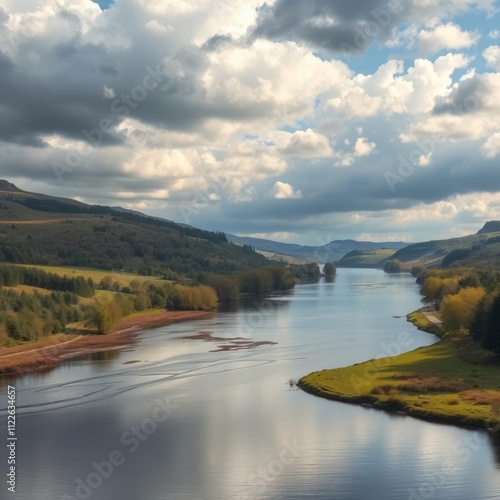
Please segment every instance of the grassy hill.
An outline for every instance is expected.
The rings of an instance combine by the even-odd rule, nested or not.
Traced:
[[[380,249],[376,250],[354,250],[348,253],[337,262],[337,267],[354,268],[383,268],[384,263],[396,253],[396,249]]]
[[[405,248],[397,251],[391,258],[401,261],[405,269],[409,269],[414,265],[422,265],[426,267],[448,267],[452,265],[457,265],[483,267],[500,267],[500,232],[497,224],[488,222],[477,234],[443,240],[437,240],[409,245]]]
[[[27,264],[80,267],[155,275],[175,278],[177,274],[193,277],[202,272],[212,272],[223,273],[250,269],[271,264],[269,260],[249,247],[229,243],[224,234],[211,232],[130,211],[122,211],[108,207],[90,205],[73,200],[23,191],[7,181],[0,181],[0,261]]]

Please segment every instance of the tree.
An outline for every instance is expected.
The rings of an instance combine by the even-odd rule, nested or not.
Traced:
[[[483,348],[490,350],[496,353],[500,353],[500,293],[495,295],[489,295],[485,297],[478,309],[471,328],[471,333],[476,341],[480,343]]]
[[[101,288],[104,290],[111,290],[111,289],[113,285],[113,279],[111,276],[107,275],[101,279],[100,284]]]
[[[425,269],[423,265],[413,265],[411,269],[411,275],[414,277],[416,277]]]
[[[130,283],[129,286],[133,293],[137,293],[139,290],[141,286],[141,282],[137,279],[133,279]]]
[[[421,290],[421,294],[424,296],[422,300],[426,303],[434,303],[438,309],[442,300],[447,295],[456,293],[458,290],[459,277],[446,278],[442,278],[434,276],[428,276],[424,281]]]
[[[234,279],[227,277],[223,276],[211,275],[205,279],[205,284],[211,287],[215,290],[220,301],[224,302],[237,299],[239,295],[239,287],[237,283]]]
[[[385,262],[383,270],[387,273],[397,273],[402,271],[402,262],[397,259],[392,259]]]
[[[336,273],[336,269],[335,265],[331,262],[327,262],[324,267],[324,273],[326,277],[333,277]]]
[[[440,307],[443,325],[444,330],[448,332],[457,332],[461,330],[469,331],[475,318],[481,302],[485,296],[486,292],[484,288],[468,288],[461,289],[457,294],[446,295],[443,299]]]

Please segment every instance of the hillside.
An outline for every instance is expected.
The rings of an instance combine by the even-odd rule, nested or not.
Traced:
[[[216,272],[223,273],[269,265],[270,261],[247,246],[241,246],[228,242],[224,234],[206,231],[134,212],[87,204],[74,200],[23,191],[7,181],[0,181],[0,261],[18,263],[86,267],[108,270],[125,270],[150,275],[174,276],[178,273],[193,277],[202,272]]]
[[[349,240],[335,240],[323,245],[313,246],[305,246],[296,244],[284,243],[258,238],[244,237],[228,234],[228,239],[233,242],[252,246],[257,250],[268,252],[275,254],[287,255],[303,261],[311,261],[320,263],[324,263],[328,261],[339,261],[343,257],[350,252],[355,251],[391,249],[398,250],[407,246],[409,244],[402,242],[374,242]]]
[[[413,244],[396,252],[391,258],[401,261],[406,269],[418,264],[430,267],[448,267],[452,265],[477,266],[500,266],[500,231],[491,231],[497,227],[495,222],[488,222],[477,234],[443,240],[437,240]]]
[[[342,268],[383,268],[384,263],[396,253],[396,250],[392,249],[381,249],[379,250],[354,250],[348,253],[337,262],[337,267]]]
[[[480,234],[484,234],[496,232],[500,232],[500,221],[489,221],[485,223],[485,225],[477,232],[478,236]]]

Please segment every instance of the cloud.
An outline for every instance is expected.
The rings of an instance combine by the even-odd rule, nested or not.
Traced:
[[[277,181],[275,184],[273,190],[273,197],[276,199],[301,199],[302,197],[300,190],[296,191],[294,189],[290,184]]]
[[[267,38],[273,40],[293,40],[298,41],[333,52],[341,52],[345,54],[362,52],[376,39],[387,39],[400,21],[403,9],[402,5],[396,2],[390,3],[384,0],[378,0],[351,2],[333,2],[326,0],[308,0],[299,2],[294,0],[278,0],[271,5],[264,4],[259,12],[256,24],[251,33],[252,38]]]
[[[291,233],[315,237],[332,227],[346,235],[373,234],[375,226],[383,234],[407,235],[406,224],[422,236],[431,226],[449,231],[450,221],[469,224],[477,214],[496,213],[494,198],[473,213],[455,199],[472,193],[493,194],[500,181],[498,170],[500,93],[497,46],[482,47],[484,62],[475,41],[479,33],[488,36],[480,22],[474,34],[460,25],[463,13],[473,13],[482,21],[494,4],[485,0],[405,1],[391,11],[387,0],[362,0],[350,2],[276,0],[263,5],[262,0],[206,1],[118,1],[105,12],[88,0],[6,1],[0,13],[0,167],[2,174],[26,189],[78,197],[94,203],[123,204],[212,229],[252,233]],[[201,207],[190,221],[184,221],[181,208]],[[400,177],[391,191],[386,172]],[[431,56],[430,43],[446,52]],[[54,171],[54,163],[62,169],[61,180]]]
[[[481,149],[486,158],[493,158],[500,153],[500,132],[496,132],[489,137],[484,144]]]
[[[277,0],[270,5],[265,4],[260,8],[254,28],[250,32],[251,39],[262,38],[273,40],[292,40],[335,53],[346,55],[361,54],[375,42],[386,43],[398,43],[397,29],[408,23],[416,25],[423,24],[473,9],[492,11],[495,0],[458,0],[454,1],[440,0],[433,2],[421,2],[417,0],[396,1],[382,0],[361,0],[350,2],[334,2],[327,0]],[[475,34],[463,32],[459,28],[450,23],[431,32],[422,32],[422,43],[428,48],[431,42],[439,43],[440,48],[456,48],[470,46],[473,42]]]
[[[447,23],[436,27],[430,30],[421,30],[418,35],[418,46],[421,53],[430,54],[446,49],[457,50],[471,47],[476,44],[480,36],[477,32],[463,31],[457,24],[451,23]]]
[[[356,157],[361,157],[370,155],[376,148],[376,144],[373,142],[367,142],[367,138],[361,137],[357,139],[354,148],[354,153]]]
[[[314,131],[310,128],[304,131],[300,130],[295,132],[291,135],[288,143],[283,150],[283,154],[293,156],[298,156],[304,158],[313,158],[328,157],[332,156],[333,152],[327,137]]]
[[[500,71],[500,46],[496,45],[493,45],[484,50],[482,54],[484,58],[487,62],[489,67],[490,67],[497,71]]]

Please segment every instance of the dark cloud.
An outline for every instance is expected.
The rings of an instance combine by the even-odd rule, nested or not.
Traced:
[[[206,41],[202,46],[202,50],[209,52],[215,51],[222,47],[223,45],[228,44],[233,42],[233,38],[229,35],[222,35],[218,34],[218,35],[213,36]]]
[[[376,40],[384,40],[390,37],[395,29],[402,21],[405,12],[401,4],[384,0],[356,0],[335,2],[330,0],[279,0],[271,6],[265,5],[260,9],[256,25],[251,32],[251,38],[267,38],[273,40],[292,40],[301,42],[337,53],[361,53]]]
[[[461,81],[457,87],[453,89],[449,96],[438,98],[432,113],[436,115],[446,114],[461,115],[474,113],[484,108],[484,100],[491,92],[485,84],[484,79],[480,74],[462,81]]]
[[[9,18],[9,16],[1,6],[0,8],[0,25],[4,25]]]
[[[296,224],[302,219],[335,213],[362,212],[379,212],[396,209],[402,210],[410,208],[421,203],[433,203],[453,196],[477,192],[497,192],[500,184],[500,170],[495,168],[496,162],[465,153],[466,149],[458,147],[456,152],[449,156],[443,154],[441,161],[437,161],[438,166],[434,168],[415,167],[408,176],[407,163],[403,167],[406,176],[399,175],[404,156],[392,161],[374,162],[353,168],[337,168],[333,170],[325,161],[319,166],[310,166],[306,174],[302,169],[288,174],[281,180],[289,183],[296,189],[300,189],[303,195],[302,199],[279,200],[264,198],[248,203],[234,203],[226,202],[223,206],[223,214],[230,220],[252,220],[262,224],[270,220],[278,220],[286,224]],[[391,189],[387,180],[387,171],[399,177]],[[272,183],[265,188],[261,186],[259,193],[270,192]]]
[[[207,100],[204,85],[200,78],[207,66],[207,52],[193,45],[182,46],[171,57],[159,50],[156,43],[150,52],[146,39],[139,38],[127,48],[117,51],[100,43],[83,42],[77,32],[70,38],[54,41],[33,38],[19,47],[14,62],[0,51],[0,141],[44,148],[43,136],[54,134],[73,139],[86,140],[81,132],[99,129],[102,120],[110,120],[110,129],[103,134],[99,146],[108,146],[123,142],[123,137],[116,130],[124,118],[130,117],[166,130],[194,131],[202,128],[205,121],[214,118],[233,120],[251,120],[269,115],[268,105],[246,106],[220,98],[213,102]],[[114,91],[104,97],[105,87]],[[148,86],[155,85],[153,89],[145,90],[145,78]]]
[[[117,76],[119,73],[120,72],[116,69],[110,66],[104,64],[100,66],[99,67],[100,72],[104,75],[110,76]]]
[[[11,59],[9,58],[7,54],[6,54],[0,50],[0,73],[6,73],[13,69],[15,66]]]

